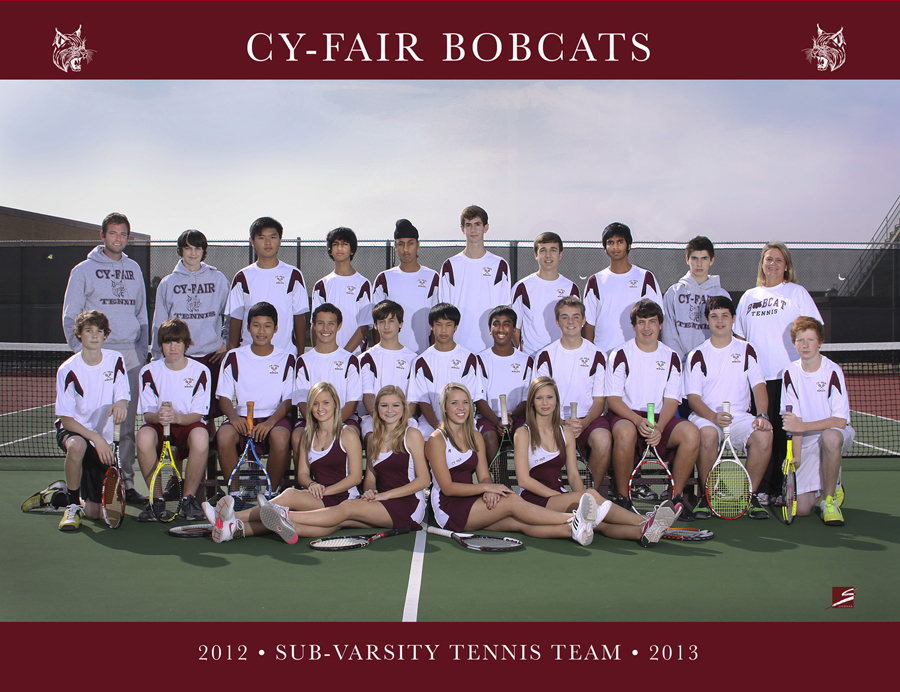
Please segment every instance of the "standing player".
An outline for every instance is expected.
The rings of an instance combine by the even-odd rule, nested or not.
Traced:
[[[74,321],[73,335],[82,348],[61,365],[57,372],[56,425],[58,446],[65,452],[66,490],[53,496],[53,506],[67,506],[59,525],[60,531],[75,531],[80,527],[82,515],[92,519],[100,518],[104,475],[114,458],[111,447],[114,425],[125,422],[130,394],[124,358],[119,352],[101,348],[110,333],[109,322],[104,314],[94,310],[79,314]]]
[[[390,300],[383,300],[376,304],[372,311],[375,331],[379,336],[377,345],[367,350],[360,359],[360,377],[362,385],[363,410],[361,414],[361,433],[366,444],[374,428],[374,421],[376,396],[385,386],[392,385],[396,386],[404,392],[404,402],[406,402],[406,393],[409,389],[410,372],[418,355],[400,342],[400,335],[404,330],[404,309],[400,304]],[[416,427],[415,419],[409,418],[410,425]]]
[[[511,307],[505,305],[494,308],[489,316],[490,330],[494,345],[478,354],[477,359],[484,397],[475,403],[479,415],[476,424],[484,439],[487,457],[492,460],[499,450],[501,438],[524,423],[525,401],[529,384],[532,378],[533,358],[513,347],[513,334],[517,316]],[[506,395],[508,418],[506,426],[501,420],[500,394]]]
[[[309,301],[303,276],[299,269],[277,259],[283,233],[283,226],[271,217],[261,217],[253,222],[250,228],[250,239],[258,258],[255,263],[244,268],[235,275],[225,309],[226,314],[230,316],[229,337],[229,349],[236,349],[242,342],[246,345],[252,341],[246,318],[250,308],[261,302],[266,302],[274,306],[278,314],[278,321],[282,326],[272,343],[276,350],[284,350],[296,355],[305,349],[306,329],[304,314],[309,312]]]
[[[611,438],[609,423],[603,414],[606,404],[606,360],[603,353],[587,339],[581,336],[585,318],[585,306],[577,296],[569,296],[558,301],[555,307],[556,321],[562,336],[537,354],[535,364],[535,377],[550,377],[556,382],[565,419],[564,424],[573,434],[584,453],[594,479],[595,489],[599,489],[609,467]],[[579,418],[571,415],[571,403],[577,403]]]
[[[400,341],[404,347],[420,354],[429,347],[430,327],[428,323],[428,315],[431,307],[437,304],[439,279],[437,272],[427,267],[423,267],[418,263],[419,237],[417,229],[407,219],[401,219],[396,222],[394,234],[394,248],[399,261],[399,266],[379,273],[373,284],[372,304],[376,305],[385,299],[389,299],[401,305],[406,318],[405,327],[399,337]],[[378,343],[380,336],[377,330],[373,337],[374,343]]]
[[[602,240],[606,253],[610,259],[610,266],[590,277],[585,287],[584,302],[586,311],[584,337],[595,344],[605,354],[632,338],[633,330],[630,320],[631,309],[637,301],[647,298],[662,306],[663,301],[659,291],[657,280],[651,272],[631,264],[628,257],[632,243],[632,235],[628,226],[614,221],[603,230]]]
[[[760,504],[756,491],[771,455],[772,441],[772,427],[765,412],[755,417],[750,412],[750,397],[752,393],[757,411],[768,411],[768,395],[753,345],[731,336],[736,314],[731,298],[716,295],[709,298],[705,306],[705,319],[712,335],[688,355],[685,376],[685,392],[692,411],[689,419],[700,430],[700,446],[698,468],[702,488],[715,461],[724,436],[723,427],[730,426],[731,441],[737,449],[745,448],[747,455],[746,467],[751,480],[752,497],[748,515],[754,519],[768,519],[768,513]],[[701,498],[694,512],[696,519],[708,519],[710,511],[706,495],[701,492]],[[730,401],[731,413],[724,413],[722,403]]]
[[[843,372],[839,366],[819,352],[824,340],[824,328],[821,322],[809,317],[798,317],[791,326],[791,337],[800,357],[788,366],[783,375],[782,411],[785,431],[793,434],[794,463],[797,470],[797,515],[806,516],[816,507],[826,525],[841,526],[844,522],[840,507],[843,493],[839,483],[842,456],[849,452],[856,434],[850,423],[850,406]],[[786,412],[786,406],[792,406],[792,412]]]
[[[331,303],[340,309],[343,319],[337,337],[337,345],[356,356],[362,352],[366,334],[371,324],[372,293],[369,281],[353,268],[351,262],[357,251],[357,239],[355,234],[350,228],[340,227],[334,229],[327,234],[326,241],[329,256],[334,262],[334,270],[316,283],[313,290],[312,301],[313,310],[324,303]],[[313,334],[313,345],[317,344]]]
[[[137,392],[137,377],[141,368],[146,362],[150,338],[146,306],[144,279],[139,265],[124,253],[130,234],[130,223],[125,215],[113,212],[103,219],[101,234],[102,245],[93,249],[86,260],[72,268],[66,289],[63,310],[63,327],[66,340],[73,351],[78,352],[83,346],[74,335],[73,329],[77,316],[90,309],[102,312],[110,321],[112,338],[106,344],[106,348],[119,352],[124,360],[130,391]],[[127,416],[122,423],[120,451],[123,484],[126,489],[126,503],[137,504],[146,500],[134,487],[135,427],[137,401],[136,397],[128,402]]]
[[[440,397],[444,386],[452,382],[463,383],[477,400],[484,398],[478,372],[476,356],[469,350],[455,342],[454,337],[460,323],[460,312],[453,304],[439,303],[432,308],[429,314],[429,320],[434,338],[434,345],[426,350],[415,362],[411,376],[408,399],[411,407],[411,415],[421,414],[418,420],[418,427],[426,440],[440,423]]]
[[[681,359],[667,346],[659,342],[663,318],[662,308],[653,300],[646,297],[634,305],[630,314],[635,337],[610,353],[607,369],[607,399],[610,411],[609,418],[613,440],[613,463],[617,491],[616,504],[630,506],[627,496],[630,476],[646,445],[655,446],[662,460],[672,465],[674,502],[682,504],[682,521],[694,521],[692,509],[682,498],[683,488],[696,463],[699,450],[699,431],[693,423],[675,416],[682,394]],[[650,427],[647,417],[648,403],[653,403],[657,412],[655,427]]]
[[[512,288],[513,308],[518,316],[514,338],[514,341],[523,352],[529,355],[534,355],[561,336],[555,317],[555,306],[560,299],[569,296],[580,297],[580,292],[576,284],[558,273],[558,267],[563,251],[563,242],[558,234],[551,232],[546,232],[539,235],[534,242],[534,252],[538,267],[538,271],[517,282]]]
[[[278,331],[278,311],[271,303],[261,302],[251,307],[247,314],[248,331],[252,340],[250,344],[228,352],[223,362],[217,392],[220,408],[227,418],[217,432],[217,448],[223,476],[227,481],[238,462],[238,447],[244,448],[247,437],[252,435],[258,453],[262,456],[268,452],[266,467],[274,489],[279,486],[287,468],[290,449],[291,423],[289,416],[294,385],[295,356],[292,351],[276,349],[272,342]],[[254,426],[251,433],[247,421],[247,402],[254,402]],[[237,407],[231,402],[237,399]]]
[[[469,206],[461,213],[461,229],[466,239],[465,250],[445,261],[441,269],[439,291],[439,301],[456,306],[462,316],[457,337],[458,343],[475,354],[493,345],[487,322],[490,311],[497,305],[506,305],[510,303],[510,275],[507,261],[486,250],[483,239],[489,229],[487,212],[478,206]]]

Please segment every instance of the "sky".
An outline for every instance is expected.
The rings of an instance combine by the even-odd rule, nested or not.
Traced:
[[[470,203],[485,207],[490,217],[488,240],[528,239],[545,230],[557,231],[567,240],[595,240],[612,220],[629,224],[637,241],[686,240],[699,233],[721,241],[866,241],[900,194],[899,133],[900,90],[895,82],[861,81],[289,81],[81,81],[0,81],[0,205],[97,224],[113,209],[129,215],[133,230],[169,241],[188,228],[199,228],[212,240],[246,238],[252,220],[270,215],[284,223],[286,238],[321,239],[332,227],[349,226],[363,239],[390,238],[397,218],[410,218],[424,239],[460,239],[459,212]]]

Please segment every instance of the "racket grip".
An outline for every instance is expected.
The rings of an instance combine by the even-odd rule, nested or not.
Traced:
[[[722,401],[722,408],[723,412],[730,415],[731,411],[731,403],[728,401]],[[723,427],[723,431],[726,435],[730,433],[730,425]]]
[[[792,440],[793,435],[789,432],[785,431],[785,436],[787,440]],[[785,411],[788,412],[792,412],[792,405],[786,405],[785,407]]]
[[[121,429],[121,425],[117,423],[114,426],[113,437],[114,443],[118,443],[120,441]]]
[[[577,411],[577,402],[571,402],[570,405],[570,419],[576,419],[578,418]]]
[[[503,394],[499,394],[499,400],[501,412],[501,423],[504,427],[508,426],[509,422],[507,404],[507,395]]]
[[[647,403],[647,419],[651,427],[655,427],[655,403]]]
[[[169,437],[170,435],[170,425],[168,424],[164,424],[163,427],[164,437]]]
[[[251,401],[247,401],[247,419],[248,425],[251,431],[253,430],[254,422],[254,410],[255,402]]]

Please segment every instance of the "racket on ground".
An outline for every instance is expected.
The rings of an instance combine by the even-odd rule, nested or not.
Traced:
[[[270,479],[264,466],[261,462],[252,437],[254,402],[247,402],[247,421],[250,431],[244,450],[237,465],[230,475],[228,481],[228,494],[234,498],[234,511],[244,510],[256,505],[257,494],[262,494],[267,498],[272,497],[272,488]]]
[[[121,525],[125,514],[126,506],[125,494],[121,477],[120,454],[120,424],[114,424],[113,449],[114,457],[113,462],[108,468],[104,477],[103,491],[102,514],[103,519],[110,528],[116,529]]]
[[[783,500],[782,511],[782,518],[786,524],[791,524],[796,514],[797,503],[796,498],[797,489],[796,482],[796,469],[793,463],[793,442],[791,433],[786,432],[787,448],[786,457],[782,468],[783,473],[782,496]],[[786,412],[792,412],[792,405],[786,405]]]
[[[152,511],[157,520],[163,522],[170,522],[175,518],[178,512],[182,496],[182,479],[176,466],[170,438],[170,425],[166,424],[163,426],[164,440],[160,458],[151,478],[150,489],[150,500]]]
[[[491,461],[489,467],[492,480],[495,483],[511,487],[511,481],[509,471],[509,464],[506,455],[506,447],[512,443],[508,426],[507,395],[501,394],[499,397],[501,412],[501,423],[504,427],[504,434],[500,437],[498,450],[494,457]]]
[[[635,512],[642,515],[652,511],[661,502],[672,497],[674,486],[674,480],[668,467],[661,459],[656,448],[647,445],[641,460],[632,473],[629,482],[629,499]],[[655,405],[649,402],[647,410],[647,419],[651,427],[655,427]]]
[[[203,524],[189,524],[177,526],[168,529],[168,534],[173,537],[190,538],[211,537],[213,529],[213,525],[208,523]]]
[[[745,467],[740,463],[730,438],[730,425],[723,428],[724,439],[716,461],[706,480],[706,493],[711,511],[717,516],[724,519],[735,519],[741,517],[748,509],[751,497],[751,481]],[[730,414],[730,402],[725,401],[722,405],[724,413]]]
[[[669,540],[693,542],[698,541],[705,541],[714,538],[714,533],[710,530],[694,528],[669,528],[662,536],[663,539]]]
[[[403,527],[399,528],[387,530],[380,533],[364,535],[340,536],[330,537],[314,540],[309,543],[310,548],[317,550],[334,551],[350,550],[367,547],[373,542],[381,538],[399,535],[409,533],[409,527]]]
[[[428,525],[426,532],[450,538],[456,541],[462,546],[471,550],[489,552],[509,552],[522,549],[524,545],[521,541],[513,538],[482,535],[466,533],[457,533]]]

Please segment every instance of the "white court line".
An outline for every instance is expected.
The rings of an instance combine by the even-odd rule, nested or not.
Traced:
[[[894,456],[900,456],[900,453],[895,451],[876,446],[854,440],[854,444],[856,444],[883,452],[887,453]]]
[[[26,441],[34,438],[46,435],[55,433],[55,429],[54,431],[50,431],[42,433],[37,434],[17,440],[1,444],[0,443],[0,447],[3,447]]]
[[[423,522],[421,531],[417,532],[411,564],[408,586],[402,620],[404,622],[416,622],[421,585],[421,581],[424,559],[424,552],[427,535],[427,525]]]
[[[23,413],[40,409],[45,408],[49,406],[53,406],[52,402],[51,404],[47,404],[33,407],[26,409],[17,410],[6,413],[0,414],[0,418],[1,417]]]

